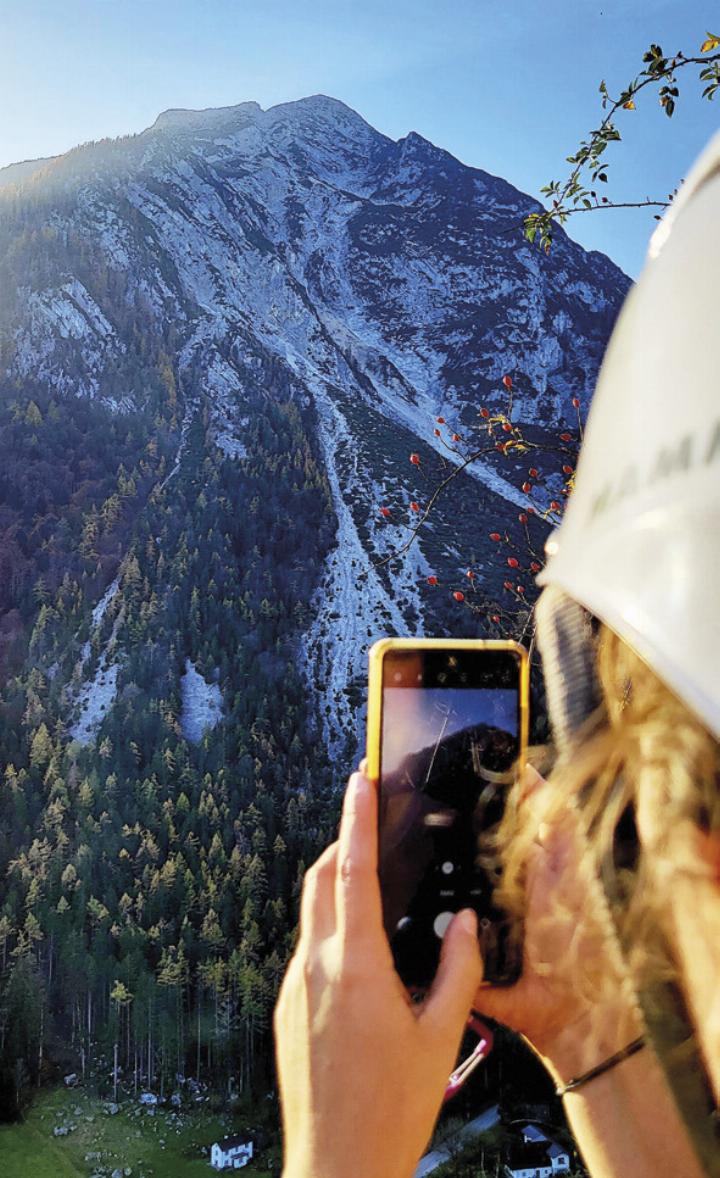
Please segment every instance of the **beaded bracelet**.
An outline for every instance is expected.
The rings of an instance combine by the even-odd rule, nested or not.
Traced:
[[[575,1090],[602,1074],[611,1069],[616,1065],[638,1052],[646,1044],[645,1036],[640,1036],[624,1048],[585,1073],[572,1079],[566,1083],[556,1087],[556,1094],[561,1097],[567,1093]]]

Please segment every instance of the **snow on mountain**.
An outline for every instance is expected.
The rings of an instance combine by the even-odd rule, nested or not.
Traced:
[[[502,409],[507,399],[499,378],[512,371],[515,385],[512,419],[544,438],[576,425],[572,396],[587,405],[607,338],[629,281],[609,260],[578,247],[560,230],[548,259],[522,239],[522,217],[539,206],[504,180],[469,167],[413,132],[396,142],[379,133],[342,102],[319,95],[264,110],[253,102],[211,111],[166,110],[142,135],[86,146],[48,163],[29,195],[55,242],[83,241],[96,262],[75,265],[69,249],[22,290],[1,325],[14,342],[5,374],[13,380],[36,380],[62,394],[101,398],[115,410],[143,412],[147,393],[131,377],[118,395],[118,372],[131,371],[133,339],[125,324],[131,309],[152,330],[167,335],[184,417],[177,460],[164,485],[179,471],[189,425],[198,414],[207,413],[217,446],[237,463],[248,459],[245,431],[273,390],[267,371],[280,371],[301,405],[312,407],[337,521],[336,542],[313,600],[314,618],[300,646],[326,738],[331,744],[353,737],[358,711],[346,687],[362,680],[368,643],[381,634],[425,630],[427,606],[419,587],[440,558],[461,568],[472,556],[478,571],[476,584],[493,593],[501,582],[481,544],[489,520],[514,519],[526,503],[516,465],[499,466],[492,454],[471,466],[459,482],[461,499],[440,505],[422,536],[390,570],[380,562],[408,533],[396,489],[407,474],[407,453],[422,447],[424,468],[438,476],[466,453],[433,430],[440,416],[469,444],[478,444],[478,408]],[[216,685],[201,687],[190,661],[182,678],[188,739],[199,739],[197,724],[217,718]],[[101,658],[94,694],[109,707],[116,666]],[[83,690],[77,739],[95,730]],[[378,506],[392,500],[394,531],[378,529]],[[15,169],[13,193],[23,195],[23,170]],[[427,498],[428,482],[416,494]]]
[[[222,717],[222,694],[217,684],[208,682],[199,672],[190,659],[186,659],[185,670],[180,681],[182,700],[182,710],[180,720],[181,729],[186,739],[197,744],[206,732],[215,727]]]
[[[113,701],[117,690],[117,678],[119,669],[117,664],[108,662],[107,658],[103,657],[98,664],[95,675],[83,685],[77,700],[79,711],[78,719],[69,727],[70,738],[81,744],[88,744],[93,740],[97,730]]]
[[[82,744],[88,744],[93,740],[99,727],[116,697],[119,667],[116,657],[116,640],[122,618],[119,612],[114,620],[110,634],[100,653],[94,674],[70,693],[77,716],[69,728],[70,738]],[[105,618],[111,605],[118,595],[120,579],[116,576],[93,609],[91,615],[91,634],[83,645],[73,678],[77,682],[81,679],[91,655],[93,640],[97,640],[101,632]]]
[[[91,619],[93,632],[97,631],[102,623],[110,605],[117,593],[119,588],[119,577],[116,577],[111,583],[96,605],[92,608]],[[83,649],[83,659],[87,659],[90,649],[89,641]]]

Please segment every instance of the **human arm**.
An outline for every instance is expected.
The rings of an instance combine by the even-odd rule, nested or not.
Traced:
[[[410,1178],[431,1134],[482,970],[474,914],[456,916],[445,936],[440,967],[431,992],[422,1004],[413,1004],[396,973],[383,925],[377,870],[377,788],[358,773],[351,778],[345,800],[339,838],[307,873],[303,890],[299,943],[284,980],[276,1010],[275,1023],[285,1145],[284,1178],[395,1178]]]
[[[594,1079],[585,1087],[567,1094],[564,1099],[565,1112],[586,1164],[593,1178],[661,1178],[706,1178],[691,1146],[660,1067],[652,1051],[646,1048]]]
[[[635,1038],[642,1027],[623,987],[619,964],[609,951],[600,926],[588,919],[593,880],[582,877],[573,830],[543,830],[542,813],[537,814],[538,839],[532,846],[528,868],[525,970],[519,983],[506,989],[477,986],[481,971],[475,934],[465,931],[457,918],[446,934],[441,967],[433,991],[423,1007],[413,1006],[396,974],[383,928],[376,865],[376,793],[373,785],[356,774],[347,792],[340,838],[307,874],[303,895],[299,944],[284,981],[276,1013],[277,1050],[286,1148],[284,1178],[345,1178],[351,1168],[353,1178],[410,1178],[432,1130],[470,1006],[524,1033],[559,1084],[581,1074]],[[566,1097],[566,1111],[593,1178],[703,1178],[650,1048],[645,1049]],[[595,954],[605,982],[597,993],[579,991],[567,965],[572,944],[581,954]],[[574,919],[553,926],[546,918],[559,901]]]
[[[549,813],[550,789],[532,769],[526,779],[529,814],[536,835],[527,852],[526,871],[524,964],[521,980],[511,988],[480,987],[475,999],[475,1008],[522,1033],[544,1063],[559,1088],[614,1056],[643,1033],[643,1022],[613,933],[607,928],[609,918],[601,886],[583,852],[582,837],[572,809],[559,818],[556,809]],[[592,1178],[703,1178],[704,1172],[690,1143],[662,1071],[650,1044],[564,1095],[565,1112]]]

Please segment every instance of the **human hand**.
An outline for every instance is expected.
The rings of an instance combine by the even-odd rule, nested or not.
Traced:
[[[274,1017],[285,1142],[285,1178],[402,1178],[410,1178],[430,1136],[482,972],[474,912],[457,914],[444,937],[440,967],[431,990],[421,1005],[412,1003],[396,972],[384,928],[377,872],[377,788],[358,772],[349,781],[338,839],[306,874],[302,898],[299,942],[284,979]]]
[[[522,1033],[561,1083],[586,1072],[642,1034],[643,1025],[611,923],[603,890],[585,853],[585,841],[576,812],[570,807],[558,814],[551,787],[529,766],[524,781],[526,813],[534,838],[527,845],[523,973],[513,987],[481,986],[475,996],[474,1009]]]

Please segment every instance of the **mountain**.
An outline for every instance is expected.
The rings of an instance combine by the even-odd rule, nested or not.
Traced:
[[[59,1039],[78,1044],[80,992],[86,1053],[110,1042],[113,980],[133,988],[133,1030],[148,1082],[167,1065],[170,1041],[192,1050],[178,992],[197,1021],[195,1052],[228,1071],[241,1024],[243,1085],[260,1065],[269,1004],[291,941],[298,874],[331,830],[335,791],[361,746],[366,647],[386,633],[523,634],[545,535],[570,484],[578,437],[604,347],[629,281],[609,259],[576,246],[560,229],[547,258],[523,240],[522,217],[540,206],[502,179],[464,165],[414,132],[393,142],[336,99],[316,96],[263,111],[256,103],[205,111],[168,110],[140,135],[88,144],[48,161],[28,161],[0,172],[0,595],[0,734],[6,786],[0,806],[0,929],[4,929],[6,1005],[19,1028],[4,1049],[8,1077],[18,1058],[37,1059],[38,1005],[50,1001]],[[229,1003],[223,1050],[204,1028],[211,996]],[[165,1018],[161,1058],[154,1018]],[[95,962],[90,976],[81,967],[83,952]],[[413,544],[411,529],[432,507]]]
[[[16,246],[19,226],[43,236],[20,255],[17,300],[2,314],[6,378],[59,398],[86,397],[120,414],[144,413],[150,401],[146,379],[138,380],[130,319],[140,306],[140,331],[162,341],[176,383],[179,409],[186,427],[203,407],[209,415],[211,441],[242,463],[248,422],[268,392],[265,370],[279,371],[297,404],[313,411],[312,435],[332,496],[339,546],[326,567],[319,615],[305,642],[325,674],[324,696],[336,714],[343,689],[361,673],[366,635],[421,625],[425,610],[416,590],[417,576],[438,561],[421,539],[390,583],[373,570],[368,551],[387,552],[387,537],[374,535],[378,504],[388,498],[403,455],[421,445],[446,456],[447,439],[433,437],[434,418],[444,416],[464,437],[477,428],[477,406],[502,407],[500,376],[508,370],[521,375],[512,420],[545,428],[577,427],[570,397],[588,401],[604,345],[628,281],[606,257],[586,253],[561,234],[548,260],[521,241],[521,217],[537,206],[504,181],[463,165],[415,133],[391,142],[339,101],[318,96],[264,111],[255,103],[208,111],[166,110],[146,132],[132,138],[82,147],[49,162],[8,195],[2,253]],[[515,483],[489,462],[473,467],[475,511],[495,520],[527,502]],[[481,556],[477,533],[458,545],[459,563]],[[452,537],[452,528],[439,518],[436,527]]]

